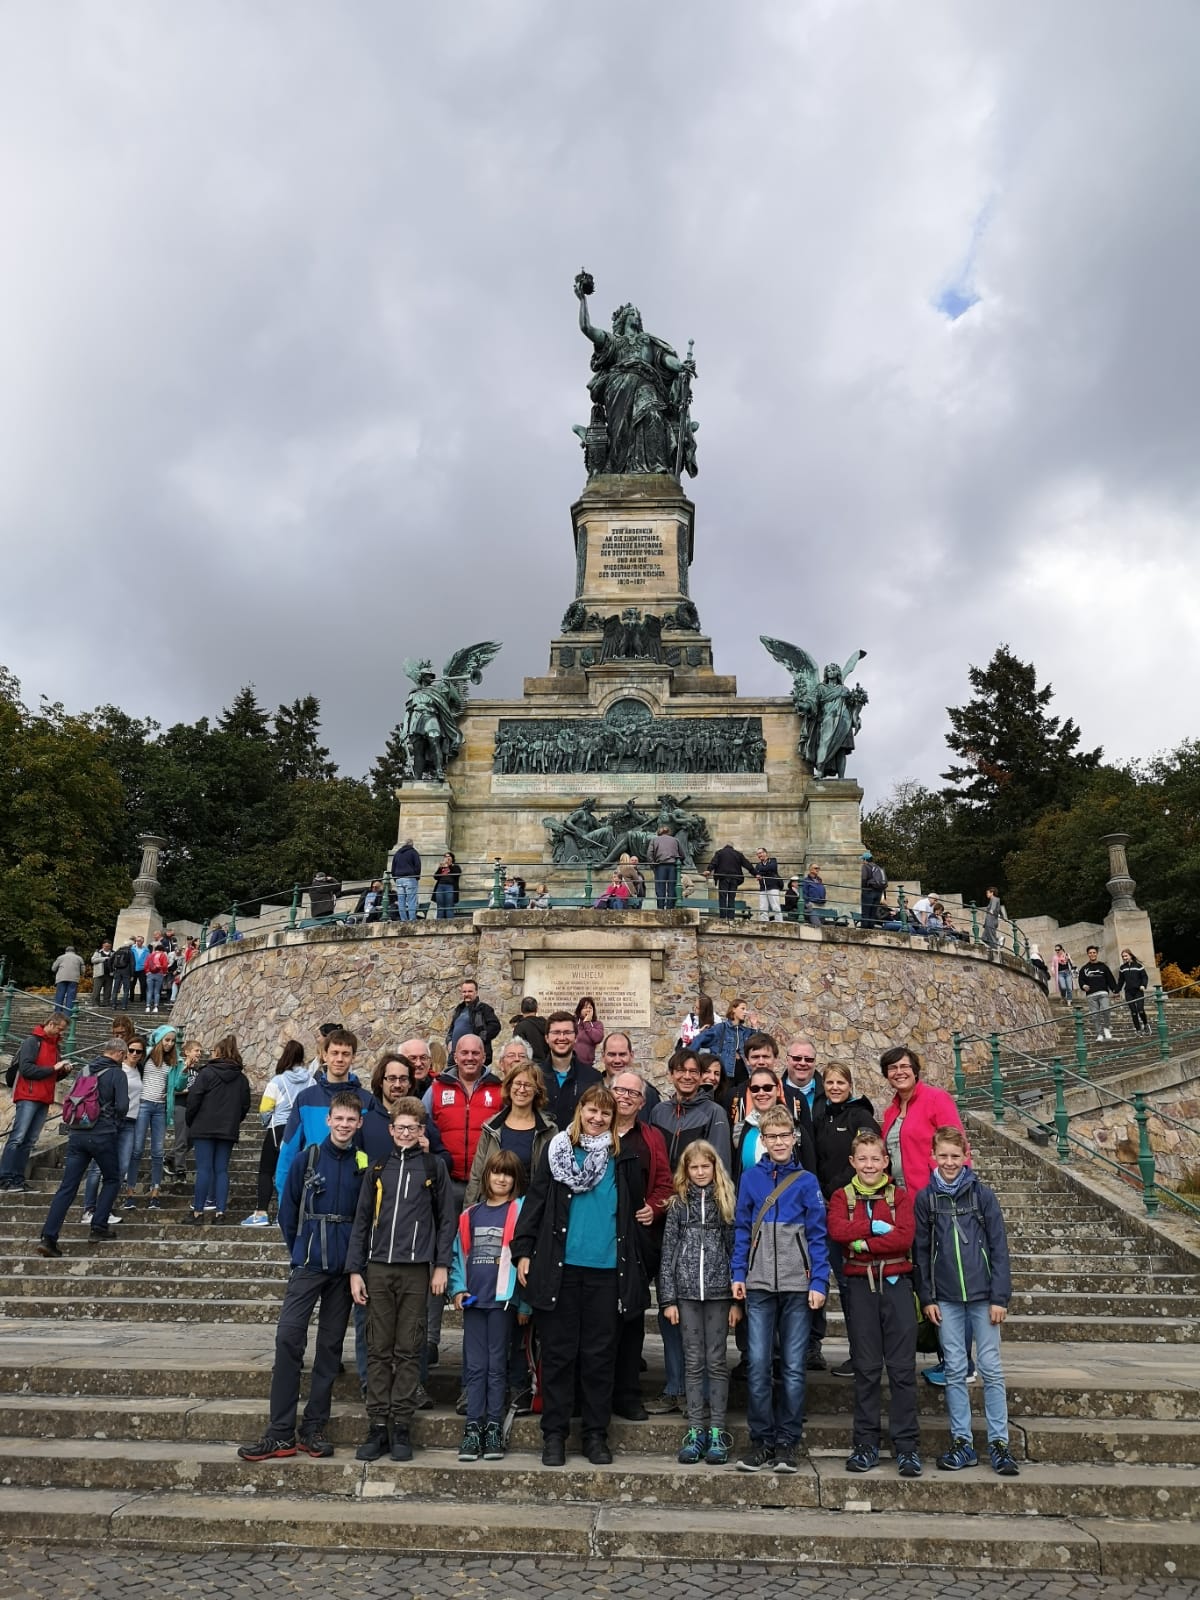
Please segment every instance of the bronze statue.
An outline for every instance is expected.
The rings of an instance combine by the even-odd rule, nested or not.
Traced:
[[[444,782],[446,767],[462,747],[463,739],[458,724],[466,705],[467,691],[462,686],[469,682],[479,685],[482,681],[482,670],[502,648],[498,642],[485,641],[456,651],[448,660],[440,678],[429,660],[404,660],[404,671],[416,686],[408,695],[400,725],[406,757],[406,778],[415,781],[432,779]]]
[[[793,674],[792,700],[802,725],[797,749],[818,778],[844,778],[847,757],[854,749],[863,707],[868,703],[867,693],[860,685],[848,686],[846,681],[866,652],[857,650],[842,668],[831,662],[821,675],[812,657],[800,647],[766,636],[759,637],[771,656]]]
[[[594,346],[591,364],[593,376],[588,385],[593,404],[591,425],[577,428],[590,475],[659,473],[696,476],[695,424],[690,418],[691,382],[696,374],[690,346],[687,358],[681,362],[670,344],[645,332],[638,308],[628,303],[613,313],[611,333],[592,325],[588,314],[587,297],[594,292],[594,279],[584,270],[575,279],[580,328]]]

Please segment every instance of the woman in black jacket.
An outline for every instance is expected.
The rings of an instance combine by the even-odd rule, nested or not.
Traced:
[[[436,920],[452,920],[455,914],[454,909],[460,898],[461,870],[452,851],[446,851],[435,871],[433,899],[436,909]]]
[[[578,1366],[583,1374],[583,1451],[592,1464],[609,1464],[613,1458],[606,1442],[621,1321],[644,1314],[650,1298],[637,1241],[638,1215],[646,1205],[641,1167],[633,1148],[622,1149],[614,1129],[616,1104],[607,1087],[594,1084],[580,1096],[569,1131],[554,1135],[538,1161],[511,1246],[519,1280],[535,1313],[542,1354],[544,1466],[563,1466]]]
[[[1128,1004],[1134,1031],[1149,1033],[1150,1029],[1146,1016],[1144,998],[1148,982],[1148,975],[1145,967],[1128,948],[1121,950],[1119,971],[1117,975],[1117,988]]]
[[[848,1067],[835,1063],[825,1068],[823,1074],[824,1100],[814,1121],[814,1135],[818,1180],[827,1202],[836,1189],[845,1187],[855,1176],[849,1161],[850,1149],[855,1134],[863,1129],[879,1133],[870,1099],[854,1096],[852,1073]],[[830,1238],[828,1242],[830,1262],[836,1280],[849,1340],[850,1328],[843,1286],[843,1259],[841,1247]],[[853,1377],[853,1357],[831,1370],[834,1376]]]
[[[202,1224],[204,1206],[210,1192],[216,1200],[215,1222],[224,1223],[229,1187],[229,1160],[234,1145],[238,1142],[240,1126],[250,1109],[251,1095],[235,1035],[228,1035],[217,1043],[212,1058],[202,1066],[188,1092],[185,1116],[196,1161],[196,1178],[192,1213],[183,1220],[192,1225]]]

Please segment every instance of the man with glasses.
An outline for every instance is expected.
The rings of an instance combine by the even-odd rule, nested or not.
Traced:
[[[637,1073],[632,1042],[627,1033],[617,1031],[606,1036],[602,1043],[600,1056],[603,1072],[603,1080],[611,1093],[618,1077],[625,1073]],[[641,1078],[643,1099],[639,1112],[639,1120],[645,1121],[653,1108],[659,1104],[661,1097],[656,1087]]]
[[[553,1120],[559,1129],[569,1128],[578,1100],[585,1090],[604,1082],[603,1074],[596,1067],[584,1065],[575,1056],[576,1023],[573,1014],[565,1011],[554,1011],[546,1020],[546,1041],[549,1058],[542,1064],[547,1090],[546,1115]]]
[[[672,1177],[662,1133],[642,1120],[647,1086],[637,1072],[621,1069],[608,1083],[616,1103],[614,1130],[623,1148],[630,1147],[637,1154],[641,1175],[643,1202],[634,1214],[639,1226],[637,1238],[648,1280],[656,1277],[660,1263],[663,1220],[672,1195]],[[645,1320],[641,1312],[622,1323],[614,1372],[612,1412],[631,1421],[646,1421],[649,1415],[639,1391]]]

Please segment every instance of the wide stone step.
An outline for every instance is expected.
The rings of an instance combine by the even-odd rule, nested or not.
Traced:
[[[1187,1521],[1084,1518],[927,1515],[885,1511],[869,1514],[797,1508],[782,1518],[769,1505],[780,1479],[759,1477],[758,1509],[624,1504],[608,1501],[556,1505],[550,1517],[543,1502],[473,1500],[468,1518],[457,1517],[446,1500],[332,1496],[226,1495],[166,1491],[136,1496],[116,1490],[0,1488],[0,1536],[91,1544],[107,1541],[171,1547],[219,1544],[234,1548],[288,1547],[423,1552],[553,1553],[605,1559],[692,1560],[701,1549],[707,1561],[827,1562],[857,1566],[937,1565],[971,1570],[994,1569],[1103,1574],[1117,1578],[1157,1575],[1185,1578],[1200,1572],[1200,1533]]]
[[[887,1457],[873,1474],[858,1479],[844,1471],[845,1449],[803,1455],[797,1474],[765,1474],[756,1479],[729,1467],[681,1467],[674,1459],[678,1433],[668,1453],[619,1449],[611,1466],[590,1467],[570,1439],[566,1470],[544,1468],[536,1441],[511,1449],[503,1461],[460,1464],[456,1455],[457,1441],[417,1441],[417,1458],[410,1464],[357,1462],[349,1450],[319,1462],[304,1456],[257,1464],[243,1463],[229,1443],[58,1440],[31,1448],[28,1439],[0,1437],[0,1484],[18,1477],[23,1487],[160,1491],[175,1488],[206,1494],[228,1493],[337,1495],[367,1499],[412,1498],[543,1504],[548,1507],[584,1501],[757,1509],[767,1502],[784,1510],[820,1506],[832,1511],[863,1509],[928,1513],[1170,1519],[1189,1516],[1199,1502],[1200,1470],[1193,1466],[1025,1465],[1018,1478],[997,1480],[988,1467],[950,1475],[930,1469],[923,1484],[899,1478]]]

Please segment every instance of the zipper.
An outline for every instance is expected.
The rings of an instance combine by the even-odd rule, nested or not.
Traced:
[[[703,1190],[700,1196],[700,1219],[701,1227],[700,1250],[700,1299],[702,1303],[705,1299],[704,1288],[705,1283],[704,1264],[704,1248],[706,1221],[706,1198]]]

